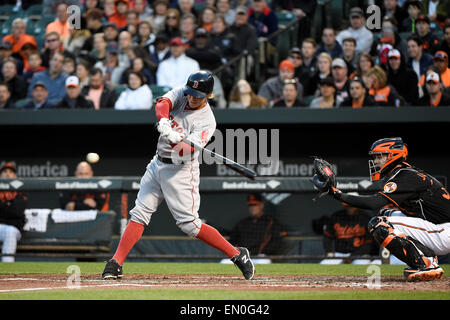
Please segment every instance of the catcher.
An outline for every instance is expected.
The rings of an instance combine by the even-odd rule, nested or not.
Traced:
[[[450,253],[450,195],[446,189],[438,180],[421,170],[405,162],[408,155],[408,148],[403,142],[401,137],[380,139],[373,143],[369,152],[369,172],[372,181],[380,180],[384,182],[383,190],[373,195],[350,195],[339,190],[336,186],[336,177],[329,164],[324,160],[316,158],[314,162],[314,174],[312,182],[323,194],[329,194],[337,200],[362,209],[380,210],[379,215],[370,219],[368,226],[368,230],[379,244],[387,249],[396,257],[408,265],[404,270],[404,275],[407,281],[414,281],[439,279],[444,272],[438,265],[437,255],[445,255]],[[389,204],[393,205],[397,209],[381,209]]]

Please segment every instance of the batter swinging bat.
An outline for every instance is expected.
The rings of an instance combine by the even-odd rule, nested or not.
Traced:
[[[183,139],[184,142],[188,144],[201,151],[206,152],[215,158],[222,161],[224,165],[235,171],[240,174],[254,181],[257,175],[254,171],[227,158],[208,149],[190,141],[186,139]]]

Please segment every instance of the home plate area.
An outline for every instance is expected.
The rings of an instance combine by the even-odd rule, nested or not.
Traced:
[[[49,274],[33,275],[0,275],[0,294],[25,291],[62,290],[85,289],[198,289],[242,290],[269,291],[335,291],[358,290],[399,290],[403,291],[426,290],[447,290],[450,286],[450,278],[445,278],[435,281],[407,283],[402,277],[382,277],[378,283],[374,283],[368,277],[356,276],[302,276],[282,275],[272,276],[258,275],[248,282],[239,276],[225,275],[192,275],[140,274],[125,274],[121,280],[102,280],[100,275],[80,275],[78,279],[72,275]]]

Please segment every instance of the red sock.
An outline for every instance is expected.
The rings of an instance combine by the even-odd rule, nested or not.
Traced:
[[[113,257],[120,265],[122,265],[126,257],[132,248],[137,242],[141,237],[144,230],[145,226],[131,220],[125,229],[121,239],[120,240],[119,245]]]
[[[207,244],[219,250],[225,254],[230,258],[240,253],[236,248],[232,245],[214,228],[204,223],[202,223],[200,230],[197,236],[197,238],[201,240]]]

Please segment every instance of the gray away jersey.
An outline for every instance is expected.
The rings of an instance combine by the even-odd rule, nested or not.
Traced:
[[[184,93],[183,87],[177,87],[164,94],[163,97],[167,98],[172,102],[172,107],[169,113],[169,119],[172,124],[172,129],[180,133],[184,133],[187,139],[201,146],[205,146],[211,138],[216,128],[216,123],[214,115],[209,104],[198,110],[190,109],[188,105],[188,100]],[[167,138],[160,135],[157,146],[157,153],[164,158],[172,158],[173,149]],[[198,162],[199,151],[195,150],[193,154],[193,162]]]

